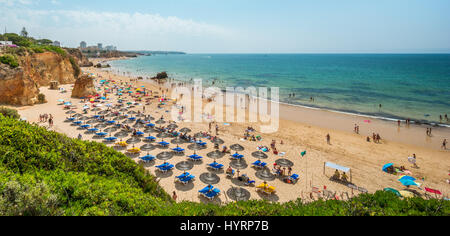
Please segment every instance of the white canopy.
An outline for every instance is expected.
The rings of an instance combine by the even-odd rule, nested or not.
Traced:
[[[350,168],[338,165],[330,162],[326,162],[325,166],[328,167],[339,170],[346,172],[349,172],[350,170]]]

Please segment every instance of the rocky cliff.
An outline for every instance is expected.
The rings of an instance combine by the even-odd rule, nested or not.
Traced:
[[[31,105],[36,104],[40,86],[49,86],[51,81],[56,81],[60,84],[69,84],[75,82],[79,72],[78,63],[70,53],[63,55],[53,52],[45,52],[41,53],[26,53],[22,55],[15,55],[19,63],[19,67],[13,69],[7,65],[3,64],[0,65],[0,104],[19,105]]]
[[[70,95],[74,98],[80,98],[87,97],[90,95],[96,95],[97,93],[94,85],[93,78],[88,75],[85,74],[81,76],[76,80],[74,87],[72,91],[72,95]]]

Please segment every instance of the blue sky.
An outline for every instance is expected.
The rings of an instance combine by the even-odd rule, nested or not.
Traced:
[[[126,1],[86,0],[69,1],[59,0],[0,0],[0,25],[2,29],[6,26],[9,32],[19,32],[24,25],[32,36],[40,38],[44,37],[61,41],[64,46],[75,47],[83,40],[92,45],[101,42],[106,45],[112,44],[123,50],[174,50],[195,53],[357,53],[373,52],[378,53],[450,52],[450,0],[308,0],[244,0],[215,0],[130,0]]]

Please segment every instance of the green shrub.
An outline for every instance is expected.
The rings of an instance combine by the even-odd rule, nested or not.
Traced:
[[[74,74],[75,78],[78,78],[79,74],[80,76],[81,71],[79,66],[75,59],[71,56],[69,58],[71,64],[74,71]]]
[[[9,54],[5,54],[5,55],[0,56],[0,63],[8,65],[12,68],[16,68],[20,65],[19,64],[17,60],[13,55]]]
[[[126,216],[130,215],[191,216],[304,216],[313,215],[336,216],[376,216],[411,215],[450,216],[450,202],[441,200],[426,200],[421,198],[401,199],[392,193],[381,191],[374,194],[363,194],[348,201],[321,201],[305,204],[298,200],[281,204],[258,201],[239,202],[221,205],[187,202],[174,203],[166,192],[159,186],[154,177],[128,157],[103,144],[68,138],[64,135],[49,131],[42,127],[22,122],[0,115],[0,215],[97,215]]]
[[[20,117],[20,116],[17,111],[17,110],[4,107],[0,107],[0,114],[6,117],[12,118],[15,119],[19,119]]]

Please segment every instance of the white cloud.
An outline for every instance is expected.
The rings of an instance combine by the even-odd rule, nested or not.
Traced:
[[[137,13],[100,12],[94,11],[56,10],[36,10],[25,7],[19,8],[11,6],[18,1],[8,0],[0,0],[0,7],[0,11],[6,13],[0,15],[0,27],[6,26],[9,31],[19,31],[22,27],[26,27],[31,36],[38,37],[43,37],[61,41],[65,46],[76,47],[81,40],[93,45],[99,42],[116,45],[121,49],[184,50],[188,48],[194,51],[201,50],[209,45],[216,45],[222,40],[229,39],[233,35],[232,31],[219,26],[196,21],[189,19],[182,19],[174,16],[164,17],[157,14]],[[20,0],[25,3],[29,0]]]

